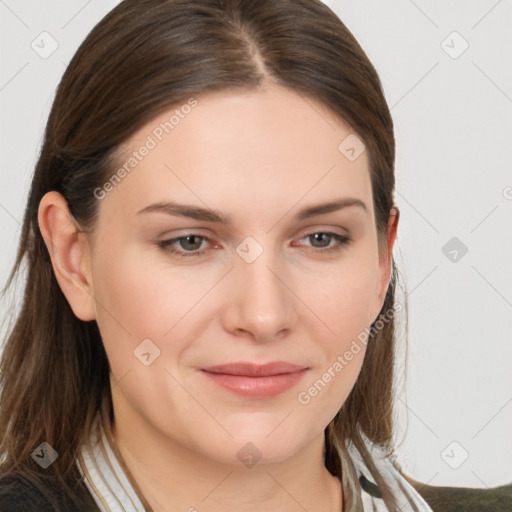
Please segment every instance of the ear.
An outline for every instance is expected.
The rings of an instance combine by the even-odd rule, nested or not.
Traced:
[[[388,220],[387,233],[387,241],[385,250],[379,257],[379,277],[377,285],[376,294],[375,298],[377,307],[372,316],[372,323],[376,320],[383,306],[389,285],[392,267],[393,248],[395,243],[400,213],[397,207],[394,206],[390,211],[390,215]]]
[[[40,202],[38,212],[38,224],[51,258],[53,270],[59,285],[75,315],[83,321],[89,321],[96,318],[94,295],[92,284],[90,265],[90,248],[85,234],[81,233],[75,219],[70,214],[66,200],[57,191],[50,191],[44,195]]]

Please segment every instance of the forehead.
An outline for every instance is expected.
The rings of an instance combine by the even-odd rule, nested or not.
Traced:
[[[255,91],[233,90],[213,92],[195,96],[169,109],[138,130],[123,146],[117,162],[118,168],[124,167],[126,176],[107,197],[106,203],[115,203],[129,215],[146,206],[149,202],[181,199],[190,203],[207,205],[214,209],[228,212],[230,205],[240,204],[263,211],[280,207],[288,209],[295,203],[300,207],[316,201],[346,196],[363,198],[371,210],[371,185],[366,150],[355,159],[347,157],[345,141],[357,141],[352,129],[321,103],[280,86],[272,85]],[[355,150],[361,151],[362,143]]]

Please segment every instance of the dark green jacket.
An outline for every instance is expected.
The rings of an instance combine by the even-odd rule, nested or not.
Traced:
[[[418,491],[434,512],[512,512],[512,483],[498,487],[486,489],[475,488],[434,486],[426,485],[407,476],[406,477],[410,484]]]
[[[48,486],[42,490],[20,478],[6,478],[0,479],[0,512],[98,512],[99,510],[87,488],[83,483],[76,488],[80,498],[79,502],[72,502],[66,493],[58,490],[58,486]],[[489,489],[482,489],[432,486],[426,485],[407,477],[408,480],[427,502],[434,512],[512,512],[512,484]]]

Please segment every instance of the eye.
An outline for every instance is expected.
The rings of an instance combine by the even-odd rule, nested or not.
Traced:
[[[199,250],[203,241],[208,240],[208,238],[206,237],[194,234],[190,234],[188,235],[158,242],[158,246],[166,251],[181,257],[199,256],[205,253],[205,249]],[[174,247],[176,243],[184,250],[178,250]]]
[[[349,237],[332,232],[316,232],[307,235],[300,240],[308,239],[312,242],[312,246],[315,252],[319,252],[323,253],[327,252],[340,250],[351,241]],[[334,245],[330,242],[335,242]]]
[[[201,249],[203,242],[210,242],[207,237],[191,233],[183,236],[161,241],[157,243],[158,247],[167,252],[180,257],[199,257],[204,255],[208,251],[204,247]],[[344,246],[349,244],[351,238],[332,232],[314,232],[303,237],[300,240],[308,239],[312,242],[313,252],[324,253],[341,250]]]

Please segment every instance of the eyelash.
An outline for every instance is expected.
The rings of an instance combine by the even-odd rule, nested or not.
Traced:
[[[166,252],[182,257],[198,257],[203,255],[208,250],[204,249],[194,252],[186,251],[179,251],[173,248],[171,244],[190,237],[196,237],[204,240],[208,240],[208,238],[204,236],[191,233],[184,236],[162,241],[157,243],[158,247],[159,247]],[[311,237],[317,234],[327,235],[335,239],[338,243],[332,247],[322,248],[312,248],[313,252],[318,253],[328,253],[341,250],[352,241],[349,237],[332,232],[327,232],[319,231],[308,234],[301,238],[301,240],[305,238]]]

